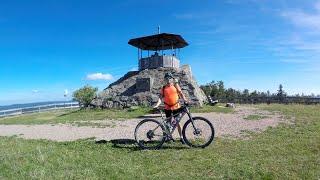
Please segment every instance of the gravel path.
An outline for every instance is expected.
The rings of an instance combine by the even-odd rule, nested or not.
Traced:
[[[108,140],[106,141],[117,139],[134,139],[134,131],[135,127],[141,119],[130,119],[121,121],[109,120],[108,123],[112,122],[113,126],[102,128],[96,128],[85,126],[80,127],[66,124],[52,125],[0,125],[0,136],[11,136],[15,135],[27,139],[44,139],[56,141],[73,141],[79,139],[89,138],[94,137],[98,140]],[[226,114],[222,113],[194,113],[193,116],[201,116],[210,120],[214,125],[217,137],[243,137],[245,131],[262,131],[269,127],[275,127],[281,122],[285,122],[281,115],[268,112],[249,107],[237,107],[235,113]],[[245,120],[244,118],[250,115],[256,115],[258,114],[266,117],[259,120]],[[187,119],[182,119],[183,124]],[[102,121],[97,121],[95,122],[106,123]],[[174,136],[178,137],[177,131]],[[158,116],[156,115],[148,115],[151,116]]]

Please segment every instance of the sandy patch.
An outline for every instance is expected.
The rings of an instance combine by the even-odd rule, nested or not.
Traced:
[[[27,139],[44,139],[56,141],[72,141],[80,139],[95,137],[97,139],[111,140],[116,139],[134,139],[134,130],[136,126],[143,118],[139,118],[137,119],[132,119],[119,121],[113,120],[98,121],[90,122],[105,124],[110,123],[113,125],[109,127],[98,128],[86,126],[79,126],[67,124],[59,124],[54,126],[50,124],[46,125],[0,125],[0,136],[11,136],[15,135]],[[274,127],[282,122],[287,122],[281,115],[276,113],[261,110],[251,107],[241,106],[236,108],[235,113],[226,114],[222,113],[194,113],[193,117],[200,116],[207,118],[213,123],[217,137],[235,137],[233,138],[242,137],[245,133],[243,132],[249,131],[260,132],[270,127]],[[243,119],[246,117],[253,114],[265,115],[266,118],[252,121]],[[148,115],[145,117],[153,117],[160,119],[157,115]],[[187,119],[185,116],[181,123],[182,126]],[[173,136],[178,137],[177,131]]]

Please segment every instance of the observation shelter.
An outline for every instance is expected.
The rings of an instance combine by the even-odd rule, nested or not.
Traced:
[[[138,63],[139,71],[146,69],[155,69],[160,67],[164,67],[173,68],[179,69],[180,65],[179,55],[180,53],[180,49],[189,45],[181,36],[176,34],[163,33],[159,33],[155,35],[141,37],[132,39],[129,40],[128,44],[132,45],[138,49]],[[142,56],[147,53],[147,56]]]

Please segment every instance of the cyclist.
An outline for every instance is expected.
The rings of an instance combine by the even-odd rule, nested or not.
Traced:
[[[179,98],[183,99],[185,103],[189,103],[188,102],[180,87],[178,83],[174,78],[172,74],[170,72],[165,74],[164,78],[166,85],[163,86],[160,91],[160,98],[159,98],[157,103],[154,107],[154,108],[158,108],[162,101],[164,102],[165,106],[164,110],[167,118],[177,114],[181,111],[180,110],[181,106],[179,102]],[[181,143],[184,144],[184,141],[182,137],[181,128],[180,124],[177,124],[177,127],[180,138]],[[176,120],[172,119],[170,123],[175,123],[174,121]]]

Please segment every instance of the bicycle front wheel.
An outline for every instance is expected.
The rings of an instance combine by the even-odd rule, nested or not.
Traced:
[[[212,123],[208,120],[202,117],[194,117],[192,122],[190,118],[184,125],[182,132],[184,141],[186,142],[186,144],[192,147],[197,147],[204,148],[206,147],[213,141],[215,132]]]
[[[134,135],[135,135],[135,139],[138,145],[143,149],[159,149],[163,144],[165,140],[165,132],[164,128],[162,124],[156,120],[152,119],[145,119],[141,121],[136,127]]]

